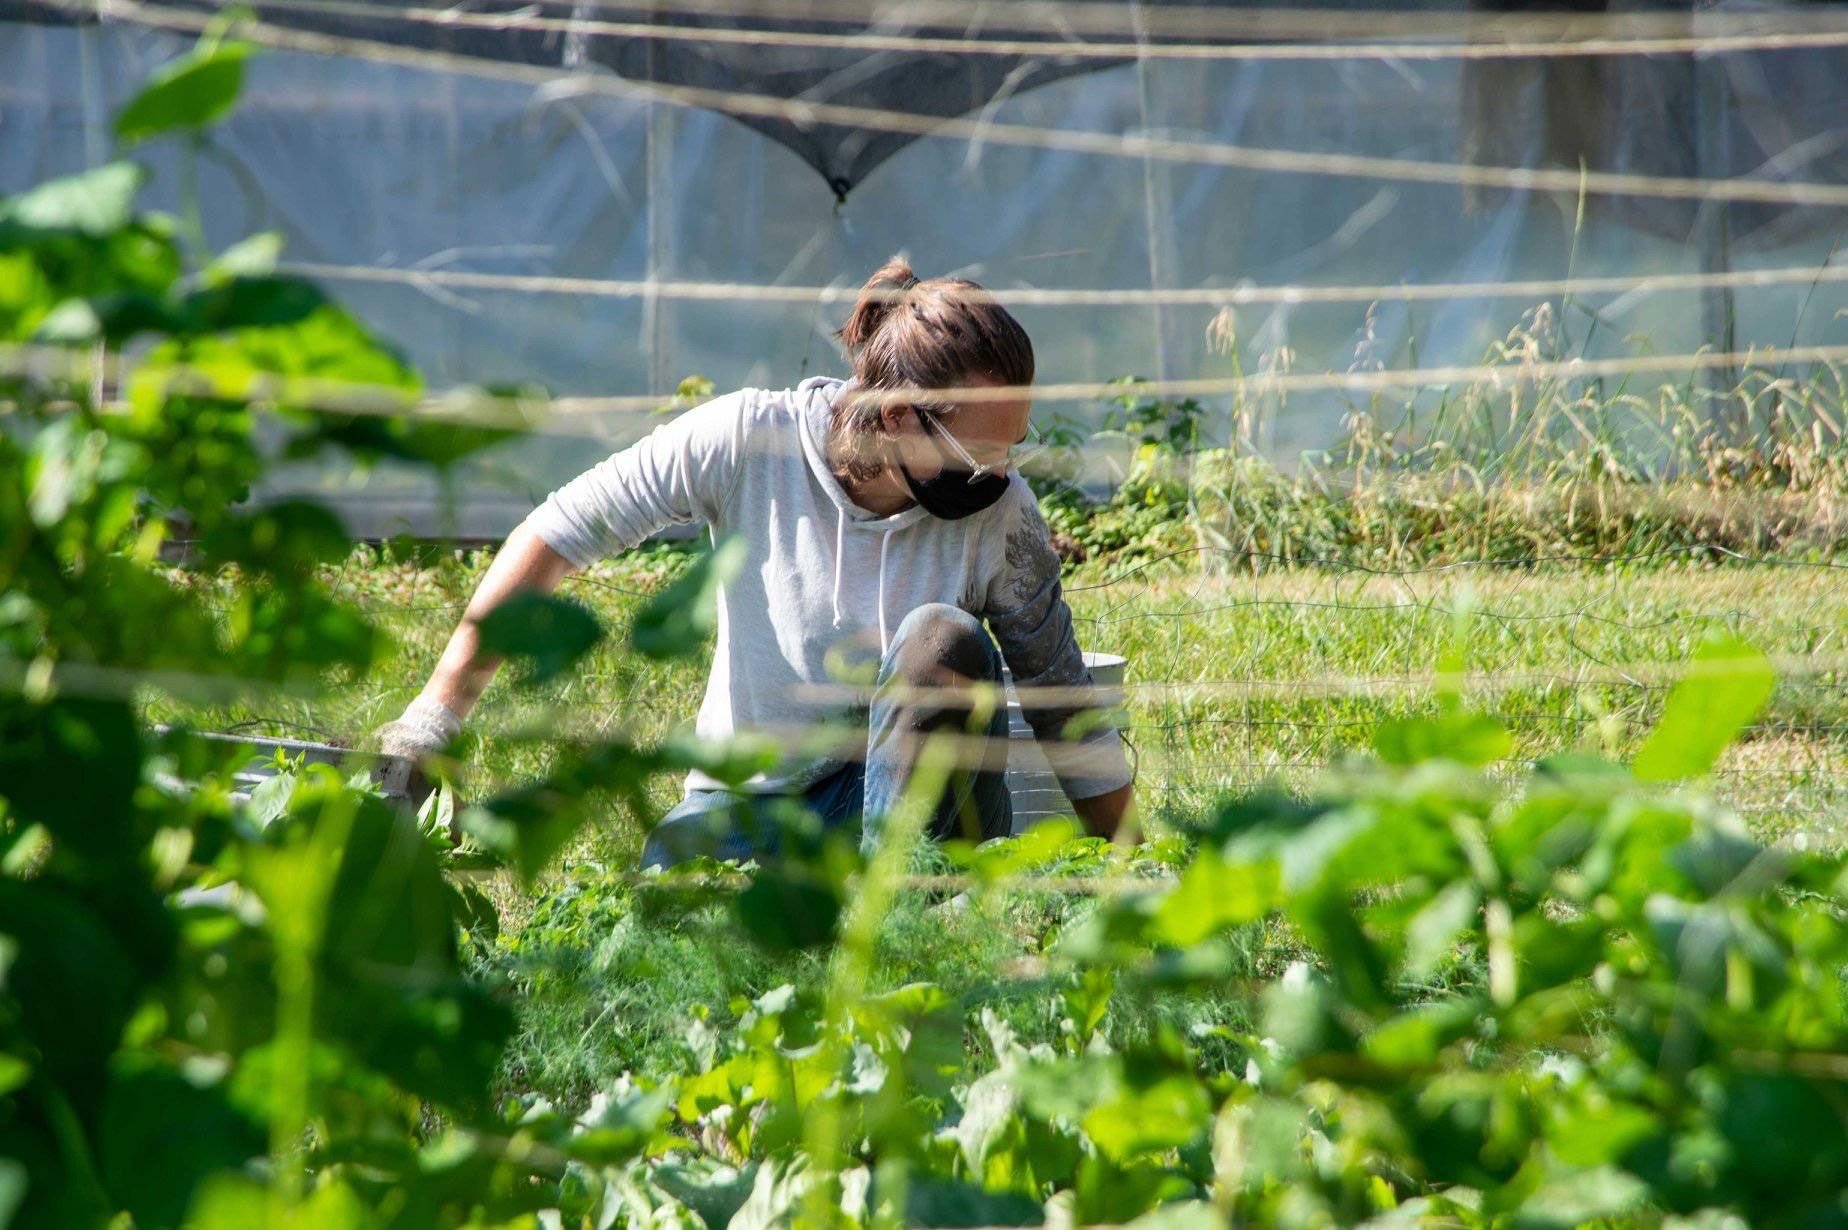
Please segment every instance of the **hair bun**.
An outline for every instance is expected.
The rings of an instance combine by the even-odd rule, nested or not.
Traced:
[[[895,255],[868,280],[847,320],[837,334],[850,350],[856,350],[868,343],[908,292],[921,282],[903,255]]]

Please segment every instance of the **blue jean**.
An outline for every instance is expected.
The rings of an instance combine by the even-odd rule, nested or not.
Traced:
[[[692,789],[649,835],[642,854],[642,867],[664,867],[696,857],[764,861],[780,854],[785,833],[818,823],[822,834],[858,826],[861,848],[869,855],[878,843],[884,818],[899,801],[911,779],[925,737],[937,731],[986,734],[980,757],[960,756],[926,831],[934,838],[966,837],[977,841],[1009,833],[1012,812],[1005,780],[1006,707],[997,703],[984,732],[970,732],[970,703],[905,694],[910,688],[945,688],[975,682],[1000,683],[1003,665],[998,647],[979,621],[959,608],[937,602],[914,609],[900,624],[883,657],[868,712],[865,761],[849,761],[801,792],[742,794],[722,790]]]

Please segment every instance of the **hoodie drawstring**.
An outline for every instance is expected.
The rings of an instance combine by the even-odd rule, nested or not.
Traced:
[[[832,604],[832,623],[835,628],[841,628],[845,616],[841,603],[844,553],[844,512],[837,508],[837,517]],[[886,618],[886,579],[888,551],[893,534],[889,531],[881,533],[881,544],[878,595],[878,624],[882,657],[890,649]]]
[[[841,603],[842,572],[844,551],[844,512],[837,507],[836,557],[833,584],[833,613],[832,624],[834,628],[841,628],[844,616]]]
[[[878,597],[878,622],[882,658],[889,650],[889,641],[886,628],[885,592],[887,551],[893,535],[888,531],[881,534],[881,543]]]

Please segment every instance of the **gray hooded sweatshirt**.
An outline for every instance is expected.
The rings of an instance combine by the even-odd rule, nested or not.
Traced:
[[[1060,565],[1031,491],[1017,473],[996,505],[958,521],[933,518],[917,505],[882,518],[855,506],[830,469],[825,452],[833,405],[847,384],[833,378],[810,378],[792,391],[741,390],[693,408],[553,492],[525,522],[555,551],[580,568],[671,525],[705,521],[716,539],[739,533],[749,541],[746,562],[717,598],[717,648],[695,731],[714,740],[755,730],[781,736],[822,723],[865,723],[865,710],[838,685],[884,653],[904,616],[925,603],[948,603],[985,620],[1015,681],[1024,687],[1090,686],[1060,583]],[[1089,720],[1074,725],[1074,739],[1059,737],[1076,710],[1029,704],[1024,711],[1070,798],[1090,798],[1124,786],[1132,778],[1115,728]],[[749,784],[756,790],[799,790],[840,768],[844,758],[810,744],[793,747],[778,765]],[[689,789],[718,785],[697,771],[687,779]]]

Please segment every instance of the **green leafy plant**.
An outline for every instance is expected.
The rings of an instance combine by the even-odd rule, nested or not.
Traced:
[[[348,550],[330,512],[305,500],[253,506],[247,496],[272,458],[336,452],[361,465],[388,457],[440,470],[504,434],[432,420],[412,369],[310,283],[272,273],[273,243],[241,244],[189,278],[170,220],[133,209],[142,172],[118,163],[20,195],[0,205],[0,339],[7,345],[0,435],[0,854],[0,1158],[5,1158],[0,1220],[23,1226],[320,1224],[463,1225],[555,1206],[568,1169],[614,1164],[647,1142],[612,1128],[618,1113],[648,1118],[615,1093],[585,1119],[496,1102],[493,1083],[512,1017],[495,990],[464,975],[458,933],[493,933],[491,907],[444,875],[446,846],[362,785],[291,763],[244,801],[232,795],[231,753],[180,728],[155,736],[137,718],[138,689],[151,682],[182,695],[313,689],[375,663],[384,641],[367,617],[331,594],[317,568]],[[210,39],[125,108],[118,127],[126,140],[210,124],[232,106],[247,48]],[[503,647],[554,671],[597,638],[579,611],[550,606],[497,623]],[[162,545],[184,531],[197,564],[241,579],[226,607],[169,580],[159,567]],[[632,784],[656,762],[612,746],[596,770]],[[538,861],[548,846],[521,827],[511,853]],[[132,342],[134,362],[97,372],[96,345],[115,355]],[[481,810],[517,815],[514,803],[490,799]]]
[[[1082,1222],[1125,1222],[1153,1210],[1270,1225],[1440,1218],[1468,1224],[1646,1224],[1736,1216],[1750,1224],[1809,1225],[1841,1216],[1848,1152],[1834,1128],[1847,1071],[1843,861],[1764,847],[1698,794],[1665,795],[1622,766],[1579,759],[1546,764],[1516,790],[1480,768],[1500,751],[1493,722],[1457,712],[1380,732],[1379,753],[1336,770],[1309,803],[1242,799],[1216,816],[1176,879],[1118,895],[1071,922],[1048,951],[1067,1028],[1064,1046],[1024,1046],[992,1015],[984,1016],[990,1065],[974,1063],[963,1019],[942,991],[914,985],[831,1027],[820,1006],[788,986],[742,1009],[731,1041],[704,1034],[679,1082],[678,1116],[711,1162],[808,1216],[825,1177],[830,1207],[849,1224],[957,1224],[975,1208],[987,1224],[1036,1224],[1053,1205]],[[1111,999],[1143,985],[1218,984],[1241,976],[1237,939],[1276,917],[1298,937],[1300,958],[1277,981],[1253,986],[1254,1024],[1209,1022],[1113,1043],[1098,1031]],[[1718,750],[1696,713],[1721,730],[1746,722],[1763,700],[1764,662],[1737,645],[1715,644],[1676,692],[1651,747],[1683,776],[1706,771]],[[802,1156],[794,1124],[821,1110],[843,1123],[844,1156]],[[1765,1147],[1763,1116],[1797,1125],[1799,1145]],[[878,1046],[895,1004],[938,1017],[899,1016],[899,1053]],[[653,1182],[654,1216],[693,1207]],[[1229,1042],[1234,1062],[1204,1063],[1203,1046]],[[688,1161],[638,1161],[640,1174]]]
[[[142,720],[148,688],[190,697],[315,691],[380,662],[383,634],[325,580],[345,544],[326,509],[248,499],[274,455],[257,441],[265,415],[284,455],[400,460],[439,471],[500,436],[426,407],[415,371],[310,283],[275,275],[273,242],[243,244],[187,273],[172,221],[135,211],[139,171],[119,163],[0,204],[0,331],[6,352],[0,478],[0,1221],[21,1226],[248,1227],[1211,1225],[1829,1225],[1847,1219],[1848,879],[1841,854],[1759,843],[1703,782],[1773,692],[1770,663],[1735,637],[1704,644],[1629,765],[1577,753],[1517,768],[1506,729],[1445,693],[1433,715],[1397,718],[1301,794],[1228,798],[1186,833],[1128,852],[1057,826],[987,846],[949,845],[923,861],[902,838],[918,812],[909,796],[871,860],[790,817],[789,855],[773,867],[700,864],[669,874],[550,877],[560,854],[611,797],[646,815],[651,778],[692,767],[737,785],[768,763],[756,746],[567,739],[539,773],[461,809],[443,792],[415,816],[331,769],[290,760],[246,793],[224,744]],[[519,1017],[564,978],[559,953],[591,948],[640,999],[702,930],[730,945],[734,978],[687,997],[678,1039],[651,1039],[647,1070],[596,1073],[564,1098],[544,1097],[507,1064]],[[225,114],[244,56],[210,40],[125,112],[127,133],[195,130]],[[510,606],[488,637],[541,681],[600,649],[601,628],[582,606],[554,599]],[[636,661],[696,651],[737,548],[722,543],[663,590],[633,628]],[[502,932],[490,897],[458,877],[453,831],[539,896],[524,927]],[[1125,407],[1149,449],[1142,508],[1174,507],[1170,413]],[[180,530],[222,587],[188,585],[158,564]],[[925,747],[919,777],[947,772],[941,746]],[[933,942],[934,971],[902,964]]]

